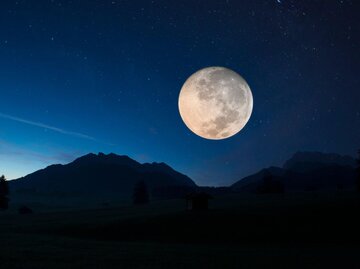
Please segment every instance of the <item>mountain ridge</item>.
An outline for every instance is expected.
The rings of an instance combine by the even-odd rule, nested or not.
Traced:
[[[356,160],[350,156],[342,155],[331,153],[312,152],[306,151],[299,151],[294,154],[286,161],[282,167],[273,167],[265,168],[255,173],[237,181],[229,187],[234,191],[256,192],[257,188],[262,184],[265,175],[269,175],[280,181],[284,186],[286,191],[298,191],[321,190],[335,190],[346,189],[351,190],[355,188],[356,166]]]
[[[125,155],[118,155],[113,153],[105,154],[100,152],[99,154],[90,153],[80,157],[69,163],[51,165],[20,178],[10,181],[11,188],[17,191],[27,190],[36,193],[53,193],[58,192],[81,193],[102,193],[105,195],[108,193],[123,195],[130,197],[134,186],[139,180],[144,180],[152,192],[153,189],[172,186],[195,188],[198,186],[187,176],[175,170],[165,163],[146,163],[142,164]]]

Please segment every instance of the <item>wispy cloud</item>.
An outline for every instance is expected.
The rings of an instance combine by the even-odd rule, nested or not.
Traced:
[[[96,141],[97,140],[93,137],[80,133],[66,130],[38,122],[36,122],[21,118],[13,116],[6,114],[0,113],[0,117],[6,119],[11,120],[29,125],[38,127],[46,129],[63,134],[72,136],[85,139]]]
[[[69,162],[85,153],[78,150],[66,151],[58,149],[51,149],[47,148],[45,152],[40,152],[29,149],[24,148],[12,143],[6,141],[0,138],[0,160],[2,156],[6,156],[9,160],[16,159],[22,159],[30,161],[36,161],[47,164],[61,163],[65,163]]]
[[[84,152],[80,150],[68,150],[53,148],[44,148],[40,151],[29,148],[25,148],[21,146],[11,143],[0,138],[0,175],[4,174],[9,179],[14,179],[19,178],[40,169],[52,164],[66,164],[80,156],[84,154]]]

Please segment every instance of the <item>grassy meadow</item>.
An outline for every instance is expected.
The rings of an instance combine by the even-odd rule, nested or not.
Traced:
[[[359,194],[350,192],[338,192],[336,193],[298,193],[278,195],[227,195],[216,197],[210,201],[210,210],[202,212],[190,212],[185,210],[185,200],[154,201],[144,206],[137,206],[122,204],[111,204],[105,207],[96,205],[85,208],[47,208],[43,205],[33,206],[34,214],[19,215],[15,209],[17,205],[13,204],[11,209],[0,214],[0,268],[174,268],[337,268],[360,268],[359,254],[360,250],[360,220]]]

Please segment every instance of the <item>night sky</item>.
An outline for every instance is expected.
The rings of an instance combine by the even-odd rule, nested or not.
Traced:
[[[96,0],[80,1],[41,0],[40,1],[0,1],[0,173],[11,179],[19,177],[54,163],[66,163],[88,152],[116,153],[129,156],[141,162],[163,161],[194,179],[200,185],[228,185],[245,176],[271,165],[280,165],[295,152],[309,150],[354,155],[360,146],[360,100],[359,5],[358,1],[312,0],[294,0],[144,1]],[[233,69],[244,77],[252,90],[254,98],[254,110],[249,122],[241,132],[231,138],[219,141],[206,140],[195,135],[182,122],[178,109],[178,95],[185,80],[196,71],[207,66],[223,66]]]

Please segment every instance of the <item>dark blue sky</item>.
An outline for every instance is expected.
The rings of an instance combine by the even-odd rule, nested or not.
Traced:
[[[129,156],[141,162],[163,161],[193,178],[200,185],[227,185],[265,166],[280,165],[297,150],[312,150],[354,155],[360,146],[359,29],[359,4],[355,1],[315,0],[311,1],[279,0],[255,1],[251,0],[193,1],[133,1],[105,0],[71,1],[49,0],[25,1],[0,1],[0,141],[0,173],[15,178],[54,163],[66,163],[83,154],[90,152],[112,152]],[[213,65],[228,67],[240,73],[247,81],[253,92],[254,108],[252,116],[246,127],[234,137],[220,141],[205,140],[190,132],[180,118],[177,104],[179,91],[187,78],[198,69]]]

